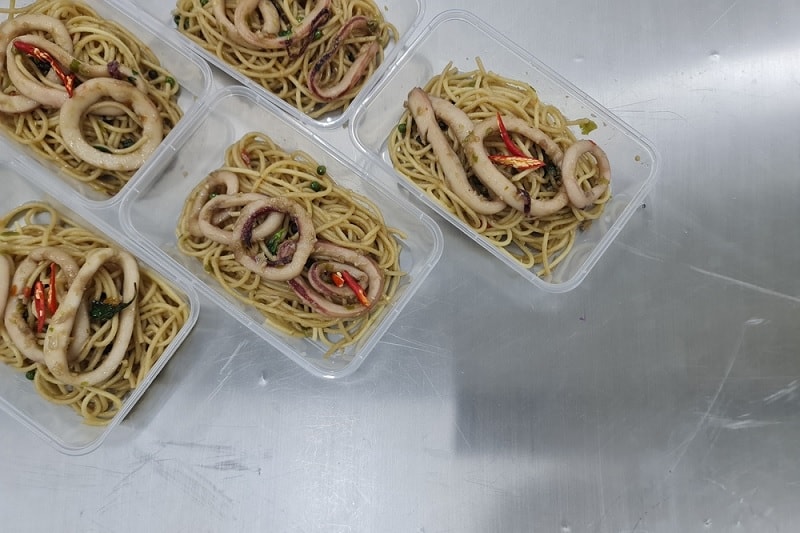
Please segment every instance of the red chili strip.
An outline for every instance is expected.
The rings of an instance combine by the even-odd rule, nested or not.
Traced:
[[[342,270],[341,274],[345,282],[348,286],[354,293],[361,304],[366,307],[370,307],[370,303],[363,289],[353,277],[346,270]]]
[[[345,283],[345,281],[341,273],[339,272],[335,272],[331,274],[331,279],[334,284],[338,287],[342,287]]]
[[[510,136],[502,119],[500,112],[496,113],[499,132],[504,143],[509,152],[514,156],[521,157],[528,157],[520,148],[515,145]]]
[[[37,333],[43,333],[46,316],[46,312],[45,308],[46,304],[45,299],[45,293],[43,283],[38,279],[33,286],[34,301],[37,323]]]
[[[526,156],[513,156],[499,154],[495,155],[490,155],[489,158],[492,162],[512,167],[518,170],[533,170],[544,167],[546,164],[544,161]]]
[[[58,307],[56,287],[56,264],[51,262],[50,267],[50,280],[47,297],[47,307],[49,312],[51,316],[55,314]]]
[[[16,40],[14,43],[15,48],[33,57],[38,60],[47,62],[59,78],[64,86],[69,96],[72,97],[77,80],[75,74],[66,71],[51,54],[40,48],[24,41]]]

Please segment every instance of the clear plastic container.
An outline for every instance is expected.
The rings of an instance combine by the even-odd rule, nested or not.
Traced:
[[[409,39],[423,18],[424,4],[418,0],[384,0],[376,2],[382,11],[385,19],[397,28],[399,35],[398,41],[390,42],[385,51],[384,61],[362,88],[359,94],[346,110],[316,119],[310,117],[293,106],[277,97],[212,53],[205,50],[196,43],[178,32],[173,21],[173,12],[176,6],[175,0],[144,0],[134,3],[138,8],[148,13],[168,27],[167,32],[179,35],[183,42],[215,66],[235,79],[240,83],[264,94],[276,105],[303,123],[321,128],[346,127],[347,123],[375,83],[397,59],[400,53],[405,50]],[[127,0],[113,0],[124,4]]]
[[[41,169],[21,161],[0,163],[0,179],[5,185],[5,192],[0,199],[0,213],[7,213],[19,205],[34,201],[46,202],[86,229],[106,238],[136,256],[140,265],[156,273],[173,286],[189,308],[188,320],[139,386],[127,395],[120,410],[107,426],[89,426],[70,407],[51,403],[37,393],[25,374],[0,362],[0,407],[47,442],[63,453],[71,455],[81,455],[96,449],[133,408],[144,394],[180,346],[196,323],[199,311],[199,300],[196,292],[186,280],[176,276],[175,271],[164,268],[163,263],[135,246],[117,231],[107,227],[92,213],[84,210],[81,215],[57,199],[70,192],[66,187],[50,191],[38,185],[41,175]]]
[[[149,172],[157,172],[159,156],[170,151],[173,140],[179,133],[181,124],[195,113],[200,101],[211,92],[213,85],[211,70],[208,64],[189,50],[183,43],[168,32],[163,32],[157,23],[148,16],[133,8],[98,0],[85,3],[101,17],[116,22],[132,33],[155,53],[164,67],[171,72],[181,87],[178,97],[178,104],[182,110],[183,117],[164,139],[151,157],[140,167],[123,188],[123,190]],[[120,192],[110,197],[73,178],[61,170],[58,164],[44,159],[36,153],[11,139],[20,152],[19,157],[25,158],[43,166],[48,172],[42,179],[60,179],[67,182],[84,205],[93,208],[101,208],[116,204],[120,197]],[[17,2],[17,7],[30,4],[33,2]],[[0,131],[4,138],[10,139],[4,131]]]
[[[552,292],[566,292],[578,286],[641,204],[658,173],[657,153],[647,140],[567,81],[495,30],[467,11],[451,10],[440,14],[410,45],[407,51],[374,89],[354,116],[351,132],[354,141],[375,167],[385,168],[417,198],[450,222],[484,248],[539,288]],[[579,232],[573,249],[563,263],[557,266],[549,278],[545,279],[521,265],[474,231],[471,227],[445,209],[405,177],[393,169],[387,143],[390,132],[397,126],[409,91],[416,86],[423,86],[450,62],[462,72],[476,69],[476,58],[480,58],[486,69],[507,77],[526,81],[535,88],[542,102],[555,105],[569,118],[590,117],[599,126],[586,137],[596,141],[606,152],[612,164],[612,197],[600,219],[594,221],[589,230]]]
[[[126,193],[120,212],[122,225],[129,234],[138,236],[142,242],[153,247],[155,252],[168,254],[198,281],[197,287],[221,307],[287,356],[317,376],[331,378],[346,376],[356,370],[425,279],[440,257],[442,250],[442,235],[437,225],[408,201],[391,194],[375,183],[376,175],[368,174],[338,153],[310,129],[296,124],[293,119],[273,106],[262,94],[245,87],[228,87],[215,94],[191,127],[184,145],[160,176],[151,175]],[[326,346],[308,339],[288,336],[269,326],[258,311],[227,294],[196,258],[183,255],[178,248],[176,230],[183,205],[197,183],[223,164],[226,148],[251,131],[262,132],[287,151],[302,150],[327,167],[327,172],[337,184],[368,197],[379,207],[388,225],[402,231],[406,237],[401,240],[401,269],[406,273],[393,300],[360,342],[332,355],[326,355]]]

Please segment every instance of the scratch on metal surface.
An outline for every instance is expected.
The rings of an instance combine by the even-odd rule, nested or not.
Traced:
[[[443,352],[442,348],[435,345],[423,343],[409,338],[403,338],[391,332],[384,336],[384,339],[379,342],[382,344],[386,344],[392,346],[397,346],[411,349],[426,353],[439,354]],[[398,340],[398,342],[391,342],[386,340],[387,337],[392,337]]]
[[[673,473],[687,452],[691,444],[700,432],[711,416],[711,412],[718,400],[739,355],[742,347],[745,335],[745,327],[741,331],[732,355],[728,364],[725,372],[707,408],[698,421],[694,430],[676,449],[679,453],[669,470],[669,473]]]
[[[782,293],[740,280],[714,272],[703,269],[691,265],[687,265],[692,271],[718,279],[729,282],[742,287],[754,290],[764,295],[773,296],[788,300],[796,303],[800,303],[800,298]]]
[[[469,450],[470,450],[471,452],[472,448],[471,444],[458,423],[456,423],[455,426],[457,431],[459,435],[466,445]]]
[[[717,25],[738,3],[738,0],[734,0],[728,8],[723,11],[706,29],[703,34],[707,33]]]
[[[237,346],[230,355],[227,359],[225,363],[220,369],[220,374],[222,374],[231,364],[236,357],[247,343],[246,341],[240,341]]]
[[[779,424],[779,421],[744,419],[738,420],[725,417],[709,416],[707,421],[723,429],[735,430],[755,428]]]
[[[791,401],[797,398],[797,394],[800,384],[797,380],[794,380],[786,387],[777,391],[774,393],[764,398],[764,402],[768,404],[773,403],[779,400]]]
[[[417,364],[425,380],[430,386],[437,398],[442,399],[442,395],[430,377],[423,364],[421,364],[418,358],[414,356],[414,360]]]

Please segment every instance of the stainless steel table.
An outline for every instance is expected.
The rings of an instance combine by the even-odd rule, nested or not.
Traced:
[[[474,2],[458,4],[480,15],[652,140],[662,156],[661,177],[646,202],[579,288],[562,296],[541,292],[494,260],[448,224],[442,224],[446,244],[442,261],[364,365],[349,379],[326,381],[313,377],[205,301],[197,328],[217,337],[211,345],[188,340],[138,406],[99,449],[83,457],[63,456],[0,413],[0,530],[9,532],[38,531],[126,532],[131,531],[443,532],[528,531],[583,532],[796,531],[800,522],[800,251],[800,129],[800,3],[730,0]],[[329,133],[330,142],[355,157],[346,130]],[[426,3],[426,21],[453,4],[432,0]]]

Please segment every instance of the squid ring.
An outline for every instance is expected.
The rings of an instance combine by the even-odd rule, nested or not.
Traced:
[[[231,210],[246,206],[251,203],[269,198],[259,193],[238,193],[230,195],[224,194],[216,196],[204,204],[198,214],[196,229],[201,233],[197,236],[205,237],[213,241],[224,245],[233,247],[237,241],[233,231],[227,231],[220,228],[219,224],[232,217]],[[272,211],[263,222],[253,228],[251,239],[261,240],[272,234],[280,228],[284,219],[283,213],[276,211]]]
[[[316,260],[323,260],[322,264],[316,262],[310,267],[308,281],[301,276],[288,280],[288,284],[301,300],[323,315],[341,318],[350,318],[359,316],[369,311],[370,307],[356,303],[352,305],[343,305],[336,302],[333,298],[339,298],[340,294],[326,287],[318,277],[317,269],[335,268],[339,270],[345,270],[355,277],[362,289],[366,284],[366,297],[368,302],[372,303],[378,300],[382,294],[385,281],[383,272],[373,260],[365,255],[353,250],[345,248],[329,242],[318,241],[314,247],[311,257]],[[326,266],[326,261],[331,266]]]
[[[339,98],[353,87],[364,74],[369,65],[381,49],[380,45],[375,40],[362,47],[358,54],[340,81],[329,87],[320,87],[318,78],[325,65],[329,62],[348,36],[354,31],[361,29],[369,28],[369,20],[363,16],[355,16],[343,25],[335,37],[331,47],[313,66],[309,74],[308,87],[312,94],[322,101],[332,101]]]
[[[312,218],[301,205],[292,200],[282,197],[271,198],[264,197],[250,203],[243,208],[233,228],[234,242],[233,247],[235,259],[243,266],[267,280],[286,281],[300,275],[316,243],[316,234]],[[278,254],[279,260],[275,261],[251,255],[247,250],[253,239],[255,221],[260,217],[275,211],[286,213],[296,225],[299,237],[296,241],[286,240],[280,245]]]
[[[26,358],[38,363],[42,363],[46,360],[44,353],[35,335],[22,316],[20,302],[22,294],[15,298],[8,299],[4,309],[4,322],[8,335],[14,344]],[[39,262],[49,261],[58,265],[66,277],[67,285],[71,286],[75,281],[79,268],[75,261],[69,254],[55,247],[41,247],[33,250],[28,255],[19,265],[14,273],[10,286],[20,288],[26,286],[29,278],[34,272]],[[69,344],[70,352],[68,357],[73,358],[80,354],[89,336],[89,316],[84,302],[76,310],[76,316],[69,330],[72,340]],[[51,328],[54,322],[51,317]],[[57,290],[54,286],[49,290]]]
[[[147,159],[156,149],[163,139],[163,123],[157,108],[146,94],[128,83],[118,80],[106,78],[92,78],[77,87],[72,97],[65,101],[60,110],[59,120],[62,136],[68,150],[76,157],[97,167],[109,170],[135,170],[142,166]],[[83,116],[89,108],[104,97],[109,97],[117,102],[128,103],[142,122],[144,143],[131,152],[125,153],[105,153],[89,145],[83,137],[80,124]]]
[[[291,57],[298,57],[306,48],[315,31],[327,22],[331,15],[331,0],[319,0],[312,11],[307,14],[299,25],[293,28],[290,35],[284,36],[268,31],[253,32],[250,28],[246,17],[259,6],[261,0],[239,0],[234,13],[234,26],[239,36],[252,46],[261,49],[278,49],[287,48]]]
[[[226,12],[226,0],[213,0],[212,11],[217,22],[232,41],[239,45],[248,46],[249,44],[246,40],[241,37],[236,27],[230,20]],[[257,6],[263,19],[262,30],[265,33],[277,34],[280,30],[280,19],[276,8],[273,3],[267,0],[259,0]]]
[[[200,213],[205,204],[209,201],[210,195],[215,192],[219,195],[219,190],[224,189],[224,194],[229,196],[238,193],[239,187],[239,182],[237,177],[233,172],[222,170],[217,170],[212,172],[195,187],[191,194],[194,198],[187,222],[187,228],[190,234],[195,237],[202,237],[206,235],[200,227],[199,220]]]
[[[553,198],[545,200],[532,200],[528,191],[515,185],[496,168],[489,158],[484,143],[485,137],[499,128],[494,117],[478,123],[464,142],[465,151],[476,175],[485,185],[510,206],[530,216],[546,216],[557,212],[568,204],[568,198],[562,187]],[[508,131],[523,135],[541,147],[554,164],[560,165],[564,154],[558,145],[543,132],[515,116],[504,116],[502,119]]]
[[[562,164],[562,180],[571,204],[577,208],[582,209],[592,204],[607,190],[610,177],[610,163],[605,153],[597,144],[590,140],[582,140],[573,144],[566,150]],[[578,158],[583,154],[588,152],[593,155],[597,161],[599,176],[604,182],[586,191],[582,189],[576,178],[576,169]]]
[[[26,35],[33,31],[44,31],[50,34],[57,45],[71,54],[73,50],[71,35],[65,25],[56,18],[41,14],[24,14],[9,20],[0,25],[0,72],[6,67],[6,59],[8,55],[9,65],[14,61],[6,51],[13,39],[21,35]],[[23,95],[10,95],[0,92],[0,111],[7,113],[20,113],[30,111],[40,106],[39,102]]]
[[[64,299],[55,313],[45,336],[44,351],[44,362],[55,378],[68,385],[77,386],[94,385],[108,379],[120,365],[126,353],[133,333],[137,312],[137,289],[139,282],[139,270],[135,258],[128,253],[110,248],[99,248],[89,252],[83,265],[78,272]],[[123,278],[120,300],[133,299],[132,303],[120,311],[117,332],[111,349],[97,368],[87,372],[73,374],[68,367],[66,350],[70,343],[69,338],[79,309],[84,299],[84,294],[99,268],[107,262],[115,262],[122,268]]]

